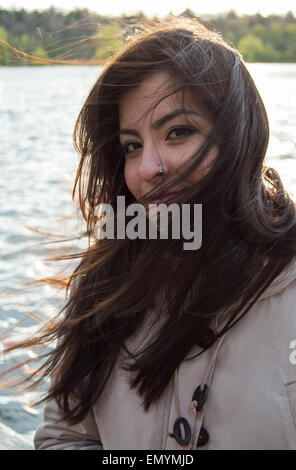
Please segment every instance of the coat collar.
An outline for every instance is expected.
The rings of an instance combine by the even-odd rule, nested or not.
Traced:
[[[259,300],[267,298],[279,293],[289,285],[293,281],[296,279],[296,255],[292,260],[279,275],[272,282],[268,287],[261,295],[259,298]]]

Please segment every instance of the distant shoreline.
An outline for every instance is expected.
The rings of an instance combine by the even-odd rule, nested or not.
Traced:
[[[55,66],[95,66],[104,66],[108,63],[106,62],[99,62],[95,63],[63,63],[59,63],[37,64],[3,64],[5,65],[0,64],[0,69],[1,67],[6,68],[17,68],[28,67],[32,68],[36,67]],[[289,61],[291,62],[286,61],[268,62],[266,61],[248,62],[244,61],[248,64],[275,64],[287,65],[296,64],[296,60],[294,61]]]
[[[152,21],[161,21],[161,18],[148,18],[141,12],[131,15],[123,15],[117,17],[100,15],[87,9],[79,8],[69,11],[63,11],[54,7],[45,10],[5,9],[0,7],[0,66],[42,65],[50,65],[47,61],[54,63],[65,60],[71,63],[62,65],[82,65],[102,65],[119,51],[130,36],[137,33],[137,27],[143,28]],[[283,15],[274,13],[264,17],[259,13],[251,15],[239,15],[233,10],[213,15],[198,15],[187,7],[179,16],[187,17],[200,22],[222,35],[225,40],[239,51],[246,63],[296,63],[296,50],[295,46],[296,28],[296,16],[290,11]]]

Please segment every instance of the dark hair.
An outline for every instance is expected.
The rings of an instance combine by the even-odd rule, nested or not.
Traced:
[[[290,262],[296,251],[295,206],[285,191],[276,171],[263,165],[269,137],[268,119],[262,100],[239,52],[225,42],[220,34],[207,28],[195,20],[173,18],[133,34],[123,50],[110,61],[92,88],[80,112],[75,128],[75,145],[81,156],[73,191],[73,198],[78,188],[81,210],[86,222],[90,245],[87,250],[79,255],[82,259],[70,279],[71,293],[60,314],[40,337],[21,344],[30,346],[58,339],[58,344],[44,364],[39,382],[49,376],[55,378],[44,400],[55,398],[62,408],[64,417],[70,423],[78,423],[100,397],[123,347],[130,358],[121,365],[132,373],[131,385],[142,396],[145,409],[158,399],[168,384],[175,370],[194,345],[199,345],[202,353],[243,317],[267,287]],[[123,94],[156,72],[166,72],[173,78],[168,87],[168,94],[187,89],[204,108],[213,123],[213,130],[200,150],[152,192],[154,196],[171,187],[199,166],[214,144],[220,149],[215,164],[207,174],[182,195],[180,201],[200,202],[203,206],[203,245],[198,251],[182,251],[180,240],[98,240],[94,235],[96,220],[96,208],[99,203],[111,203],[116,211],[116,196],[125,195],[128,203],[134,200],[124,181],[124,159],[118,137],[119,126],[118,101]],[[143,324],[146,311],[153,311],[155,324],[160,320],[162,324],[146,346],[137,351],[129,351],[125,343]],[[227,320],[222,329],[210,330],[210,323],[222,311]],[[154,301],[163,293],[165,298],[164,306]],[[69,400],[71,396],[76,398],[76,406],[70,406]]]

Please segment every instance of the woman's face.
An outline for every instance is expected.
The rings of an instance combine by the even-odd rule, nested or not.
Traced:
[[[119,104],[120,140],[125,157],[125,180],[130,191],[137,200],[153,189],[176,170],[181,163],[192,156],[201,146],[212,129],[212,124],[205,116],[200,105],[196,104],[189,90],[185,90],[185,95],[180,91],[165,98],[155,107],[154,105],[164,96],[169,95],[168,82],[171,76],[161,71],[144,80],[139,86],[124,94],[121,98]],[[177,192],[189,187],[203,177],[211,168],[218,153],[218,147],[213,147],[200,167],[183,180],[180,187],[173,189]],[[164,174],[159,173],[161,162]]]

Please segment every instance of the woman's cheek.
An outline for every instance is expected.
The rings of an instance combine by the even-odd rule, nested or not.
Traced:
[[[192,179],[196,182],[198,181],[208,174],[211,169],[212,169],[214,165],[219,152],[219,148],[215,145],[210,151],[206,157],[203,162],[192,175]]]

